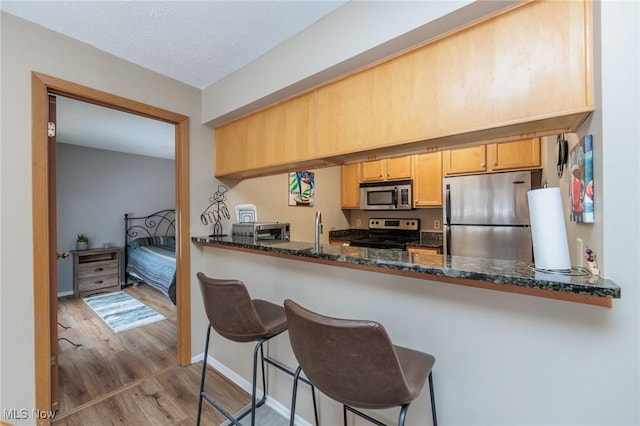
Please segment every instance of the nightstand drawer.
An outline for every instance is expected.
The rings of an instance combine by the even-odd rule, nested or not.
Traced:
[[[81,278],[78,281],[79,294],[90,292],[108,287],[119,286],[119,281],[117,272],[108,275],[104,275],[91,277]]]
[[[113,274],[117,274],[119,266],[117,261],[109,260],[105,261],[101,261],[85,263],[78,264],[78,278],[80,279],[88,277],[100,276],[104,275]]]

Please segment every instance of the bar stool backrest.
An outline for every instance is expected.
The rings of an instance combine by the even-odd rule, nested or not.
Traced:
[[[216,332],[232,341],[241,342],[249,342],[258,340],[264,336],[266,329],[260,318],[252,300],[244,284],[238,280],[209,278],[199,271],[197,275],[200,285],[206,314],[211,325]]]
[[[410,394],[394,347],[386,331],[382,325],[374,321],[332,318],[308,310],[288,299],[283,302],[289,325],[289,337],[294,354],[306,377],[319,389],[328,396],[341,403],[360,408],[389,408],[409,403],[416,397]]]

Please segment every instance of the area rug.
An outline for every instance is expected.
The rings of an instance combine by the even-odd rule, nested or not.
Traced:
[[[123,291],[96,296],[88,297],[83,299],[87,304],[115,333],[119,333],[128,330],[160,321],[167,318]]]
[[[289,419],[284,417],[266,404],[265,404],[257,408],[255,426],[289,426]],[[251,425],[251,414],[249,413],[239,421],[243,426],[247,426]],[[251,403],[234,414],[236,417],[244,412],[251,410]],[[219,426],[230,426],[231,422],[227,420]]]

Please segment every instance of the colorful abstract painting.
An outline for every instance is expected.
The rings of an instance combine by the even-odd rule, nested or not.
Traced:
[[[315,205],[314,194],[315,181],[314,180],[314,173],[307,171],[301,171],[297,172],[293,172],[289,173],[289,206],[307,206],[311,207]]]
[[[586,135],[571,151],[569,156],[570,172],[569,200],[570,216],[571,221],[587,223],[594,223],[594,198],[593,175],[593,142],[592,135]]]

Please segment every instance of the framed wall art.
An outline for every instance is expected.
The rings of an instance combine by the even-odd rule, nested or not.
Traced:
[[[315,205],[314,192],[315,183],[314,178],[314,173],[307,171],[300,171],[298,172],[292,172],[288,174],[289,188],[289,193],[288,202],[289,206],[303,206],[312,207]]]

